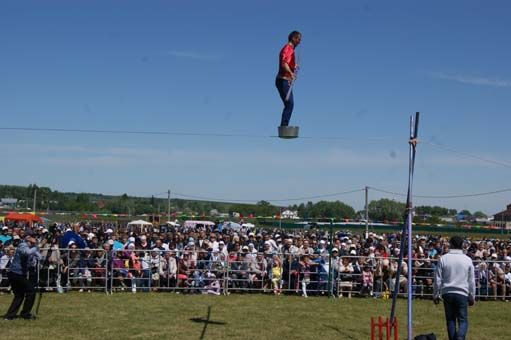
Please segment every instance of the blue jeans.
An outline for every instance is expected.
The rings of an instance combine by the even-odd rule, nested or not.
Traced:
[[[280,126],[288,126],[292,113],[294,106],[293,92],[291,91],[290,95],[288,100],[286,102],[286,97],[292,83],[288,80],[280,78],[276,78],[275,84],[278,90],[280,97],[284,104],[284,108],[282,114],[281,122]]]
[[[442,295],[444,306],[449,340],[465,340],[466,335],[468,328],[468,297],[460,294],[450,293]],[[456,331],[456,326],[458,328]]]

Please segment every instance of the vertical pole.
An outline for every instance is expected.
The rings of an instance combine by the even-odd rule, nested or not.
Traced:
[[[329,238],[329,251],[328,282],[328,287],[329,297],[332,298],[333,296],[333,279],[332,281],[333,275],[332,259],[333,239],[333,223],[332,219],[330,219]]]
[[[367,240],[369,232],[368,223],[368,186],[366,186],[365,189],[365,237]]]
[[[171,192],[169,188],[168,193],[168,205],[167,218],[169,222],[170,220],[170,213],[171,215],[170,210],[170,194]]]
[[[415,156],[415,144],[410,143],[409,150],[410,157],[409,164],[409,178],[407,200],[407,217],[408,229],[407,233],[408,239],[408,254],[407,252],[408,260],[408,283],[407,287],[408,309],[408,339],[411,340],[413,336],[412,321],[413,321],[412,314],[412,275],[413,271],[412,264],[412,234],[413,212],[412,194],[413,184],[413,179]],[[410,121],[410,140],[415,140],[418,134],[419,112],[416,112],[415,121],[412,117]]]
[[[404,259],[405,247],[407,252],[408,260],[408,276],[407,290],[408,306],[408,335],[407,339],[411,340],[413,335],[412,326],[412,261],[411,257],[412,241],[412,218],[413,214],[412,193],[412,189],[414,168],[416,148],[416,140],[418,133],[419,112],[416,112],[415,120],[410,116],[409,165],[408,192],[407,194],[406,213],[404,217],[405,222],[404,222],[402,231],[398,266],[397,266],[394,291],[392,298],[391,314],[390,319],[393,323],[395,319],[395,308],[400,287],[399,280],[401,272],[402,263]]]
[[[37,188],[34,189],[34,195],[33,208],[33,212],[35,215],[36,211],[36,207],[37,193]]]

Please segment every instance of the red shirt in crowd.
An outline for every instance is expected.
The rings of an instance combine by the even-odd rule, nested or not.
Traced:
[[[282,78],[291,79],[291,74],[285,70],[282,66],[282,63],[287,63],[290,68],[293,72],[295,72],[296,66],[295,61],[295,57],[294,48],[291,44],[287,43],[281,50],[279,56],[279,72],[277,76],[278,78]]]

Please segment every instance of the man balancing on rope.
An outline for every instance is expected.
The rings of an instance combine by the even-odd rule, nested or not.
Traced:
[[[292,31],[288,37],[288,42],[281,50],[279,56],[279,71],[276,78],[275,84],[278,90],[280,97],[284,104],[280,126],[288,126],[292,113],[294,105],[294,102],[292,90],[292,85],[296,78],[296,73],[298,66],[295,61],[295,55],[294,51],[301,41],[301,33],[297,31]]]

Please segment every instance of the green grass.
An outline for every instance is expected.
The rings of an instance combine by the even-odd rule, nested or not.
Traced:
[[[289,339],[370,339],[370,316],[387,316],[390,310],[390,301],[357,298],[330,299],[322,297],[279,296],[252,294],[223,296],[179,295],[172,293],[119,293],[109,296],[99,293],[74,293],[62,294],[48,293],[43,296],[39,318],[33,321],[18,320],[12,321],[0,321],[2,339],[145,339],[153,338],[160,339]],[[469,312],[469,339],[510,339],[508,326],[511,321],[510,305],[503,302],[478,302]],[[441,339],[446,339],[442,305],[436,306],[429,300],[414,300],[414,334],[434,332]],[[398,300],[399,338],[406,337],[406,300]],[[0,296],[1,313],[5,312],[13,296],[5,294]],[[207,318],[209,306],[211,311],[209,320],[215,322],[206,325],[203,321]]]

